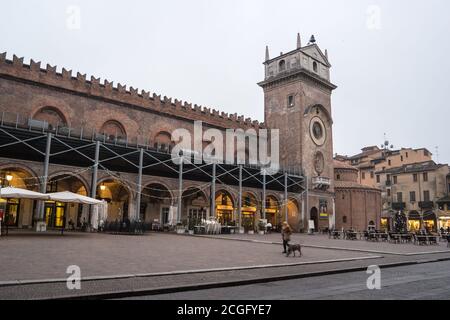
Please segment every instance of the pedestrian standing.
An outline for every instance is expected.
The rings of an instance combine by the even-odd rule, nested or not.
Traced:
[[[287,247],[289,242],[291,241],[292,229],[287,222],[283,222],[282,229],[282,233],[283,247],[284,249],[283,254],[287,253]]]

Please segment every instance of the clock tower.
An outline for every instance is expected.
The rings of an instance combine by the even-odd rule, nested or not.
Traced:
[[[308,181],[308,196],[303,199],[302,208],[303,229],[308,230],[309,226],[313,226],[317,231],[319,228],[334,227],[333,146],[331,100],[332,91],[337,88],[330,80],[330,64],[327,51],[323,52],[316,43],[313,35],[306,46],[302,46],[300,35],[297,35],[297,49],[270,59],[268,46],[266,50],[265,69],[265,79],[258,84],[264,89],[265,117],[265,123],[268,129],[280,129],[280,165],[286,168],[301,168]],[[309,221],[315,222],[310,225]]]

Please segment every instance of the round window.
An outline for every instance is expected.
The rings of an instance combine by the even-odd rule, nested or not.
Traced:
[[[314,117],[311,121],[310,130],[310,135],[312,139],[316,145],[321,146],[325,144],[326,138],[326,131],[325,126],[322,120],[318,117]]]

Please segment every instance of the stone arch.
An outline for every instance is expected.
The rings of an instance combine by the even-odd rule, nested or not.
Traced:
[[[97,187],[96,197],[99,199],[104,200],[108,202],[108,220],[113,221],[117,220],[122,221],[129,219],[131,220],[134,215],[131,207],[133,196],[132,188],[125,182],[114,177],[110,177],[106,176],[98,180]]]
[[[242,193],[242,198],[243,196],[242,203],[244,207],[245,205],[245,204],[244,200],[245,196],[250,196],[251,200],[252,203],[250,204],[254,205],[258,208],[262,207],[261,206],[261,200],[257,193],[253,191],[244,189]]]
[[[265,203],[266,211],[266,218],[268,222],[268,223],[272,224],[272,228],[277,228],[282,225],[281,224],[283,219],[282,216],[282,204],[280,199],[277,195],[273,194],[268,194],[266,197]]]
[[[44,217],[48,227],[51,228],[61,228],[71,226],[80,228],[83,221],[89,219],[89,206],[80,204],[59,203],[52,201],[47,201],[44,205]],[[89,185],[86,180],[77,174],[69,171],[60,171],[53,173],[48,177],[47,188],[47,193],[61,192],[68,191],[86,196],[90,196],[90,192]]]
[[[242,194],[242,206],[241,210],[242,216],[242,225],[246,231],[255,231],[257,226],[256,221],[257,217],[259,217],[260,201],[259,197],[253,191],[245,190]]]
[[[300,207],[299,202],[296,198],[290,197],[292,198],[288,198],[287,206],[288,212],[288,221],[287,221],[292,228],[297,232],[301,231],[300,230],[300,224],[299,226],[300,218]]]
[[[170,209],[173,204],[174,200],[174,196],[172,192],[169,187],[165,183],[157,181],[152,181],[145,185],[142,191],[141,197],[140,220],[144,221],[148,223],[153,222],[159,223],[163,225],[169,223],[169,213]]]
[[[90,196],[91,186],[89,182],[82,176],[76,173],[70,171],[66,171],[62,170],[63,171],[56,171],[51,173],[48,177],[48,182],[49,182],[53,179],[63,176],[71,176],[79,180],[84,188],[85,188],[87,194],[85,195]]]
[[[52,106],[44,106],[39,109],[32,115],[32,119],[48,123],[48,129],[52,130],[57,127],[66,127],[69,125],[68,120],[66,116],[59,108]]]
[[[40,183],[38,174],[32,169],[28,166],[23,164],[11,163],[7,163],[0,165],[0,173],[7,173],[7,171],[12,171],[16,170],[22,173],[25,176],[29,176],[25,178],[27,179],[26,183],[22,183],[22,186],[26,186],[26,189],[33,190],[39,190],[40,186]]]
[[[215,212],[214,216],[223,224],[228,224],[234,221],[238,218],[237,215],[237,202],[235,197],[232,192],[225,189],[221,189],[216,192],[215,197],[215,201],[216,205]]]
[[[125,128],[122,124],[122,123],[116,120],[107,120],[102,126],[99,132],[107,137],[105,138],[109,141],[113,141],[117,139],[119,140],[123,140],[127,138],[127,134]]]
[[[182,203],[183,201],[182,210],[182,220],[186,220],[189,224],[198,224],[199,220],[206,220],[208,217],[208,209],[210,205],[209,200],[205,192],[198,187],[192,186],[185,189],[182,195]],[[193,225],[189,227],[193,228]]]
[[[153,146],[156,150],[160,151],[169,152],[171,151],[174,145],[174,143],[172,140],[172,135],[167,131],[159,131],[153,138],[152,143],[153,141]]]
[[[331,125],[333,124],[333,120],[332,116],[328,110],[321,104],[315,104],[306,108],[304,114],[306,116],[310,114],[311,114],[313,115],[321,112],[326,116],[328,124]]]
[[[3,211],[3,223],[10,227],[16,227],[31,226],[33,222],[33,213],[37,212],[35,211],[37,202],[29,199],[0,199],[0,207]],[[7,163],[0,166],[0,180],[2,187],[9,186],[36,191],[40,191],[40,183],[39,178],[33,170],[24,165],[13,163]]]

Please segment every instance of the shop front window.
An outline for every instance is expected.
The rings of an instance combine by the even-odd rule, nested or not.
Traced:
[[[3,213],[2,216],[5,225],[15,227],[13,226],[18,226],[20,204],[20,200],[18,199],[8,199],[6,200],[2,200],[2,204],[1,202],[0,207],[1,208]]]
[[[416,232],[420,230],[420,220],[409,220],[408,223],[408,230],[411,232]]]
[[[46,223],[49,228],[63,228],[65,225],[65,216],[66,206],[64,203],[54,202],[45,202],[45,207]]]
[[[381,221],[380,225],[382,230],[388,231],[389,229],[389,222],[387,218],[382,218]]]

